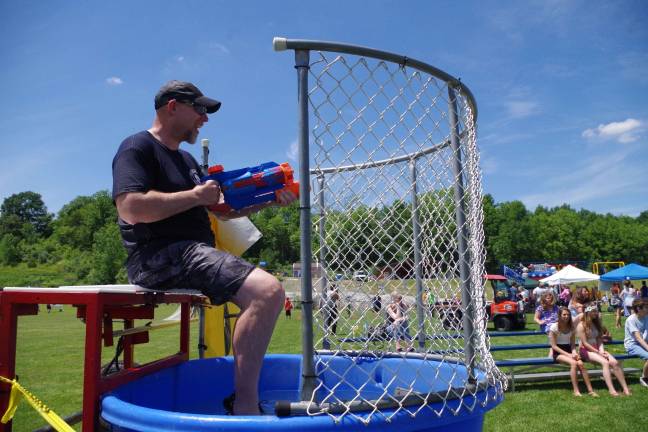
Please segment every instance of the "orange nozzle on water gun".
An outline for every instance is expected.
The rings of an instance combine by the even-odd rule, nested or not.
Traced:
[[[295,182],[293,179],[293,170],[291,166],[287,163],[283,163],[279,166],[284,176],[284,187],[276,191],[275,192],[276,201],[278,201],[280,192],[286,190],[290,191],[297,197],[299,197],[299,182]]]

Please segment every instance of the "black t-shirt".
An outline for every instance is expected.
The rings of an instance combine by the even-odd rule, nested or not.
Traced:
[[[118,195],[129,192],[146,192],[150,190],[166,193],[188,190],[200,183],[200,167],[195,159],[187,152],[183,150],[172,151],[163,145],[147,131],[143,131],[126,138],[119,147],[112,164],[113,176],[113,201]],[[156,222],[131,225],[119,219],[119,225],[124,245],[128,252],[130,262],[133,256],[144,252],[153,253],[158,249],[176,241],[187,240],[194,240],[214,245],[214,239],[206,209],[202,205],[193,208]]]

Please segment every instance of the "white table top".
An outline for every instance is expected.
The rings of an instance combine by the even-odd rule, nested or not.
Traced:
[[[155,290],[149,289],[136,285],[83,285],[81,286],[61,286],[57,288],[31,287],[8,287],[2,288],[2,291],[13,292],[49,293],[130,293],[153,292],[160,292],[180,294],[201,294],[199,290],[187,289]]]

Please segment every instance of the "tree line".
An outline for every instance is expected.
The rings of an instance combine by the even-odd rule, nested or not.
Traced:
[[[127,283],[124,265],[126,257],[116,222],[117,214],[109,192],[104,190],[89,196],[79,196],[64,206],[56,215],[49,213],[40,195],[30,191],[15,194],[5,199],[0,208],[0,264],[5,269],[12,267],[36,268],[53,265],[71,275],[70,283],[83,284]],[[519,201],[496,203],[490,194],[483,197],[485,242],[487,257],[486,265],[489,272],[497,272],[503,263],[576,261],[581,262],[622,260],[628,262],[648,263],[648,210],[636,217],[600,214],[586,210],[576,210],[567,205],[551,208],[539,206],[531,212]],[[409,251],[407,230],[394,228],[409,226],[410,208],[406,203],[398,201],[387,207],[374,209],[361,206],[349,212],[332,212],[327,217],[327,226],[335,226],[336,230],[326,230],[327,241],[347,257],[342,260],[359,269],[375,269],[392,261],[407,260],[402,251]],[[252,216],[252,221],[263,234],[263,238],[247,251],[243,257],[256,264],[263,262],[271,270],[289,273],[293,262],[299,261],[300,234],[297,204],[287,207],[270,207]],[[441,194],[422,197],[422,229],[435,230],[443,224],[452,232],[453,206]],[[345,227],[359,222],[367,235],[345,236]],[[318,235],[313,235],[313,251],[317,250]]]

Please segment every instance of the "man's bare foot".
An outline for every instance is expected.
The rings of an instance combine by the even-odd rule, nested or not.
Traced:
[[[241,401],[237,400],[234,393],[223,400],[223,404],[225,411],[226,415],[262,415],[260,405],[257,404],[256,406],[243,403]]]

